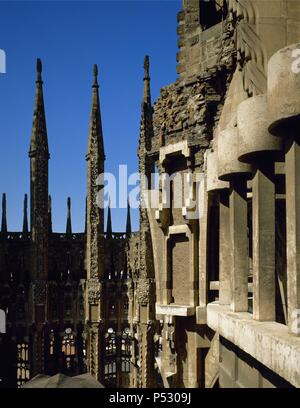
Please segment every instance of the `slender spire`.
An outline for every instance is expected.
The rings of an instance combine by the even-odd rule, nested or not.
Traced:
[[[86,217],[86,262],[87,280],[94,278],[102,279],[104,275],[104,262],[103,264],[104,255],[104,180],[100,180],[104,173],[104,165],[105,157],[104,153],[102,129],[98,85],[98,70],[97,65],[94,65],[94,76],[92,88],[92,106],[90,118],[90,123],[88,137],[88,148],[86,157],[87,163],[87,194]]]
[[[67,216],[66,233],[67,235],[71,235],[72,234],[72,230],[71,215],[71,199],[72,198],[68,197],[67,202]]]
[[[84,231],[86,235],[87,229],[87,197],[86,195],[85,202],[85,224]]]
[[[36,151],[43,152],[49,157],[48,143],[45,112],[44,105],[43,89],[42,72],[42,62],[38,57],[36,65],[37,72],[36,87],[34,106],[33,122],[29,156],[31,157],[35,155]]]
[[[51,233],[52,233],[52,199],[50,194],[48,197],[48,232]]]
[[[99,88],[98,81],[98,68],[97,64],[94,64],[93,70],[94,76],[93,88],[94,87],[95,87]]]
[[[87,160],[91,154],[97,153],[100,158],[105,158],[103,139],[102,126],[101,116],[99,95],[98,74],[98,68],[96,63],[94,66],[94,76],[92,88],[92,106],[90,118],[90,122],[88,143]]]
[[[151,103],[150,81],[149,68],[149,56],[145,56],[144,61],[144,76],[143,80],[144,84],[143,95],[141,110],[140,136],[139,143],[139,156],[145,155],[145,150],[151,150],[152,139],[153,135],[153,121],[152,117],[153,113],[153,109]]]
[[[43,83],[42,82],[42,75],[41,77],[42,71],[42,63],[40,58],[37,58],[36,64],[37,74],[37,82]]]
[[[26,193],[24,197],[23,212],[23,230],[22,228],[23,234],[28,234],[28,216],[27,212],[28,204],[28,197]]]
[[[32,129],[29,154],[30,160],[30,229],[32,249],[31,252],[31,279],[47,279],[48,275],[48,256],[49,244],[48,240],[49,224],[48,201],[48,165],[49,155],[47,133],[43,93],[42,66],[41,60],[37,58],[36,69],[37,72]],[[36,367],[40,365],[41,355],[36,361]],[[41,366],[38,370],[42,371]],[[35,367],[32,372],[35,372]]]
[[[87,163],[87,199],[86,222],[86,280],[85,291],[88,301],[88,306],[85,310],[85,320],[87,323],[86,350],[88,357],[88,372],[101,382],[103,381],[105,369],[102,356],[105,351],[104,347],[104,332],[99,322],[105,320],[105,309],[102,305],[103,289],[101,282],[104,278],[104,260],[105,256],[104,249],[104,180],[99,182],[99,176],[104,174],[104,162],[105,158],[103,140],[98,85],[98,69],[96,65],[94,67],[94,79],[92,89],[92,105],[88,138],[88,148],[86,157]],[[96,296],[89,295],[96,292]]]
[[[6,233],[7,231],[7,224],[6,207],[6,195],[7,194],[3,193],[2,198],[2,214],[1,231],[2,233]]]
[[[106,235],[107,239],[111,239],[112,237],[112,227],[111,212],[110,201],[109,199],[108,209],[107,222]]]
[[[149,61],[149,57],[147,54],[144,59],[144,86],[143,99],[143,103],[147,104],[150,108],[151,104],[151,100],[150,83],[149,67],[150,65]]]
[[[129,236],[130,236],[132,231],[131,226],[131,220],[130,207],[130,203],[128,198],[127,205],[127,212],[126,229],[126,235]]]

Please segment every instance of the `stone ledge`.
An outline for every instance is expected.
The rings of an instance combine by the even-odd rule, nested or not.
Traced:
[[[181,305],[173,304],[165,305],[156,303],[156,315],[178,316],[186,317],[190,316],[195,315],[195,307],[186,305]]]
[[[190,157],[190,147],[189,149],[188,144],[187,140],[186,140],[172,144],[169,144],[160,148],[159,153],[159,159],[161,163],[163,163],[167,156],[177,153],[180,153],[186,157]]]
[[[253,320],[252,315],[246,312],[242,313],[235,313],[231,312],[229,306],[221,306],[216,302],[207,305],[207,323],[209,327],[234,344],[293,385],[298,388],[300,387],[300,339],[288,333],[287,326],[274,322],[261,322]]]

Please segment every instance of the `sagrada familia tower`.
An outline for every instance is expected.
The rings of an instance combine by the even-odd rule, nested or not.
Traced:
[[[0,307],[6,314],[6,333],[0,334],[0,387],[19,387],[39,373],[74,375],[87,372],[108,387],[148,387],[239,388],[300,387],[300,117],[300,2],[292,0],[184,0],[178,19],[177,81],[163,88],[155,104],[151,101],[149,59],[145,56],[139,144],[138,148],[139,170],[147,178],[140,185],[142,199],[157,204],[140,206],[140,227],[138,232],[131,231],[129,206],[125,233],[113,233],[109,209],[106,230],[104,224],[103,189],[97,183],[98,175],[104,172],[105,158],[99,99],[98,70],[94,67],[91,116],[88,134],[86,224],[84,232],[73,234],[71,223],[71,201],[67,201],[67,224],[65,233],[53,233],[51,226],[51,199],[48,192],[48,167],[49,153],[43,95],[42,66],[38,59],[33,124],[30,146],[30,229],[27,218],[27,195],[24,200],[24,220],[22,232],[9,233],[6,218],[6,196],[3,194],[0,242]],[[164,178],[160,178],[158,188],[153,181],[153,173],[185,176],[192,186],[188,193],[180,191],[184,197],[180,206],[174,204],[179,192],[172,177],[168,199]]]

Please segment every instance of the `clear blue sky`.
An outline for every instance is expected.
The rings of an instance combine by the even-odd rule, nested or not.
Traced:
[[[29,163],[28,154],[32,120],[35,85],[35,61],[38,56],[43,60],[44,93],[49,145],[51,157],[50,162],[49,192],[52,196],[53,210],[53,226],[55,231],[64,231],[66,222],[66,205],[67,195],[72,197],[72,215],[73,231],[83,231],[86,187],[86,165],[85,158],[91,101],[92,68],[94,63],[98,64],[99,70],[100,92],[107,171],[116,172],[119,164],[128,164],[130,173],[137,170],[137,153],[143,73],[143,58],[146,53],[150,55],[153,101],[159,94],[160,88],[176,80],[177,24],[176,16],[181,7],[181,0],[141,1],[38,1],[0,1],[0,49],[5,50],[7,58],[7,73],[0,76],[0,192],[6,192],[8,204],[7,214],[9,231],[21,230],[23,198],[24,193],[29,193]],[[113,209],[112,214],[114,231],[122,231],[125,227],[126,209]],[[138,229],[138,215],[136,209],[132,214],[133,229]]]

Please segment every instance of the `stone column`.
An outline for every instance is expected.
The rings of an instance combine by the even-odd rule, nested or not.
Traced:
[[[248,248],[247,225],[247,180],[250,176],[252,170],[250,165],[242,163],[238,160],[239,154],[239,136],[237,127],[229,127],[219,133],[218,142],[218,173],[221,180],[230,182],[229,204],[230,224],[230,242],[231,268],[231,309],[235,312],[243,312],[248,311],[248,285],[249,263]]]
[[[271,321],[275,320],[275,189],[274,162],[282,160],[282,144],[280,139],[272,136],[269,132],[269,101],[266,95],[259,95],[243,101],[239,106],[237,118],[239,135],[239,160],[243,162],[252,164],[252,174],[253,210],[252,208],[253,228],[253,315],[254,319],[259,320]],[[278,69],[276,64],[274,70]]]
[[[80,374],[84,372],[84,364],[83,345],[83,326],[80,322],[77,326],[76,331],[76,351],[78,362],[78,374]]]
[[[122,386],[122,332],[118,329],[116,333],[115,343],[116,351],[116,361],[115,359],[116,367],[116,386],[117,388],[121,388]]]
[[[31,327],[31,365],[30,369],[31,373],[31,377],[38,374],[42,374],[46,372],[45,357],[45,332],[46,312],[48,303],[47,292],[47,284],[45,280],[34,280],[31,285],[32,295],[30,298],[30,308],[31,310],[33,323]]]
[[[247,188],[246,179],[241,176],[239,178],[233,179],[230,183],[230,195],[229,199],[230,203],[230,234],[231,256],[232,265],[231,268],[231,289],[232,291],[231,306],[232,311],[237,312],[243,312],[248,311],[248,275],[249,269],[248,250],[247,227]]]
[[[103,351],[105,350],[104,337],[104,326],[102,322],[89,322],[87,325],[87,341],[86,343],[88,372],[98,380],[99,382],[103,383],[104,379],[104,355]]]
[[[206,190],[206,181],[204,178],[204,182],[201,186],[203,193],[204,199],[202,203],[202,209],[198,212],[200,213],[199,220],[199,249],[198,253],[199,261],[199,306],[198,312],[201,314],[200,322],[206,322],[206,316],[207,294],[207,277],[208,273],[207,268],[208,244],[208,228],[209,206],[209,196]]]
[[[139,324],[140,330],[141,340],[139,346],[140,350],[139,350],[141,366],[140,377],[140,381],[139,388],[152,388],[156,386],[155,382],[154,365],[155,356],[154,353],[154,345],[153,338],[155,330],[154,323],[150,321],[148,323],[142,322]]]
[[[288,297],[288,322],[289,332],[299,336],[300,334],[300,325],[299,321],[300,315],[300,147],[299,142],[293,141],[289,149],[286,154],[286,206],[287,228],[287,275]]]
[[[270,120],[269,131],[274,136],[282,138],[285,142],[286,198],[287,245],[287,281],[288,303],[288,321],[289,331],[294,334],[300,335],[299,313],[300,301],[300,257],[299,253],[300,247],[300,189],[299,182],[300,174],[299,131],[300,97],[300,76],[298,70],[293,68],[295,65],[295,57],[299,52],[299,43],[295,41],[295,44],[291,44],[275,53],[270,59],[268,65],[268,95],[269,116]]]
[[[231,272],[231,251],[230,228],[230,218],[229,199],[229,195],[228,190],[223,189],[219,193],[219,303],[222,305],[229,305],[231,302],[231,278],[230,280]]]
[[[215,201],[219,208],[219,303],[229,305],[231,301],[231,285],[230,280],[231,268],[230,247],[229,198],[229,182],[221,181],[218,177],[219,170],[218,167],[219,163],[218,158],[218,133],[216,133],[214,141],[214,150],[207,150],[205,155],[206,159],[207,181],[207,191],[211,201]],[[210,220],[212,219],[213,214],[208,211],[212,208],[210,206],[207,213]],[[200,228],[200,241],[202,232]],[[202,255],[200,249],[200,261]]]
[[[138,386],[138,379],[139,375],[137,362],[138,358],[138,327],[135,316],[134,315],[134,308],[132,308],[133,312],[131,316],[132,316],[131,327],[130,325],[131,335],[131,364],[129,378],[130,376],[130,388],[137,388]]]
[[[199,381],[199,367],[200,363],[199,359],[198,338],[198,334],[195,329],[195,328],[192,322],[192,327],[187,327],[186,331],[187,339],[187,366],[183,374],[183,381],[187,389],[188,388],[197,388],[200,386]],[[191,318],[190,321],[187,326],[189,326],[191,322]]]
[[[42,374],[45,373],[45,352],[43,342],[44,344],[44,334],[41,327],[37,327],[32,339],[32,343],[33,357],[31,369],[31,376],[34,376],[38,374]]]
[[[274,172],[274,161],[260,166],[256,170],[252,181],[253,197],[253,291],[253,315],[254,319],[264,321],[275,321],[275,195]]]

